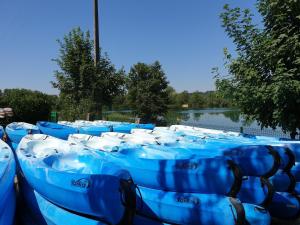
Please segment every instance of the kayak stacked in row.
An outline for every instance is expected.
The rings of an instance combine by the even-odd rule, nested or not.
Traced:
[[[130,133],[132,129],[139,129],[137,128],[146,129],[153,129],[155,125],[151,124],[141,124],[127,123],[108,121],[93,121],[95,122],[87,121],[79,121],[71,122],[62,121],[57,123],[43,121],[37,122],[37,125],[35,125],[23,122],[14,122],[6,126],[5,131],[8,137],[8,144],[15,150],[23,137],[28,134],[37,134],[41,133],[53,136],[62,139],[67,140],[68,136],[76,133],[87,134],[95,136],[99,136],[105,132],[116,131],[126,133]],[[4,128],[0,127],[0,138],[4,135],[3,129]]]
[[[238,189],[238,197],[244,202],[265,206],[272,197],[273,193],[272,187],[270,183],[267,179],[267,175],[272,176],[277,170],[273,168],[278,168],[279,164],[275,167],[271,165],[276,164],[276,157],[272,158],[271,156],[277,154],[271,154],[267,151],[268,149],[261,146],[247,146],[230,148],[225,146],[216,146],[220,144],[216,142],[212,145],[206,145],[201,140],[197,140],[201,143],[196,143],[196,138],[189,138],[184,140],[183,137],[169,135],[169,136],[164,135],[158,136],[156,131],[133,130],[134,135],[118,135],[124,141],[129,141],[136,144],[153,144],[157,142],[159,144],[159,148],[167,150],[169,148],[172,152],[177,151],[178,157],[179,158],[183,155],[190,155],[191,157],[208,156],[223,156],[232,160],[242,168],[242,173],[248,175],[253,175],[251,176],[243,177],[241,189]],[[106,133],[105,136],[111,136],[116,137],[118,134]],[[258,176],[266,176],[264,177],[253,177]]]
[[[291,219],[299,216],[300,207],[299,203],[299,199],[295,194],[296,179],[293,174],[297,174],[296,169],[294,165],[300,150],[299,146],[300,142],[294,141],[281,140],[276,138],[259,136],[246,135],[233,132],[228,132],[177,125],[169,128],[156,128],[153,132],[143,131],[134,131],[139,132],[150,133],[155,136],[166,136],[175,135],[182,138],[195,140],[199,139],[206,144],[219,144],[235,146],[267,145],[278,153],[280,157],[280,164],[279,169],[276,173],[268,176],[268,180],[264,179],[267,176],[261,177],[253,176],[245,178],[246,182],[244,181],[240,192],[238,196],[242,201],[249,202],[257,201],[258,194],[269,193],[267,198],[260,204],[268,208],[272,216],[284,219]],[[258,180],[260,179],[262,188],[258,192]],[[248,188],[250,184],[253,188]],[[248,186],[246,190],[244,186]]]
[[[9,146],[4,142],[0,139],[0,225],[14,225],[14,219],[16,204],[16,195],[14,186],[15,168],[15,162],[13,153]]]
[[[5,129],[8,139],[7,141],[11,148],[14,150],[16,149],[18,145],[22,138],[28,134],[36,134],[40,133],[40,131],[38,127],[34,125],[28,123],[22,122],[15,122],[8,124]]]
[[[140,124],[120,122],[108,121],[92,121],[94,122],[88,121],[78,120],[74,122],[61,121],[57,123],[47,122],[38,122],[37,125],[41,131],[41,133],[46,134],[62,139],[67,140],[68,135],[76,133],[87,134],[95,136],[99,136],[103,133],[113,131],[115,132],[130,133],[132,129],[137,129],[139,128],[144,129],[148,129],[152,130],[155,126],[152,124]]]
[[[284,143],[277,139],[241,135],[237,133],[229,133],[218,131],[181,126],[172,126],[168,128],[158,127],[152,130],[131,127],[130,132],[102,132],[92,136],[86,133],[78,134],[79,127],[83,127],[87,130],[94,128],[98,124],[108,124],[103,121],[90,122],[84,121],[76,121],[67,125],[45,122],[37,123],[39,131],[46,134],[29,134],[22,139],[16,151],[20,167],[19,181],[25,202],[29,209],[28,215],[36,221],[32,224],[52,224],[56,225],[75,224],[230,224],[270,224],[269,210],[273,216],[290,219],[298,216],[300,207],[297,196],[291,193],[296,189],[292,171],[296,158],[297,145],[288,141]]]
[[[60,121],[59,124],[66,125],[78,129],[79,133],[83,134],[87,134],[95,136],[99,136],[103,133],[112,131],[110,132],[130,133],[132,129],[138,129],[138,128],[142,129],[146,129],[153,130],[155,126],[152,124],[142,124],[130,123],[122,122],[108,121],[104,121],[100,120],[91,122],[92,121],[77,120],[74,122]]]
[[[159,144],[156,138],[146,137],[140,134],[125,134],[108,132],[99,137],[79,134],[69,135],[69,141],[75,144],[82,144],[82,146],[92,149],[99,154],[106,154],[108,158],[129,171],[140,193],[141,203],[137,202],[137,215],[139,215],[139,219],[148,219],[173,224],[224,224],[224,221],[228,221],[228,224],[234,224],[235,217],[240,218],[239,221],[248,221],[249,224],[269,224],[270,217],[267,211],[262,207],[252,204],[242,203],[235,198],[240,189],[242,178],[241,172],[232,159],[239,157],[235,150],[228,149],[228,157],[223,157],[217,150],[213,155],[207,151],[213,149],[203,149],[203,155],[189,154],[187,147],[186,150],[183,145],[176,144],[168,146]],[[263,171],[252,171],[255,173],[266,173]],[[235,209],[233,214],[230,209]],[[186,154],[182,154],[185,149]]]
[[[25,135],[16,151],[21,169],[20,182],[25,201],[34,219],[38,220],[37,224],[79,224],[123,224],[189,224],[244,224],[246,220],[251,224],[270,224],[270,218],[268,212],[261,207],[250,204],[243,204],[235,198],[225,196],[228,192],[234,195],[232,191],[236,185],[236,167],[227,160],[219,157],[185,158],[177,159],[175,154],[160,151],[150,147],[144,148],[129,146],[106,144],[106,142],[112,143],[110,139],[101,137],[92,137],[106,139],[100,143],[104,148],[93,148],[87,144],[78,144],[72,141],[73,136],[77,141],[86,136],[90,141],[92,136],[76,134],[70,136],[70,141],[60,140],[43,134]],[[145,185],[153,183],[150,188]]]
[[[20,191],[23,197],[27,210],[24,216],[34,221],[30,224],[40,225],[45,224],[51,225],[88,224],[132,224],[133,216],[136,200],[135,188],[129,173],[122,168],[90,150],[63,140],[42,134],[26,135],[20,143],[16,151],[21,171],[19,175]]]

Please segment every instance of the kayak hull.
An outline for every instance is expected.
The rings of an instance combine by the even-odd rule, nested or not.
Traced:
[[[87,151],[81,154],[77,153],[76,146],[70,145],[65,141],[53,138],[37,141],[30,140],[28,137],[21,142],[16,152],[19,160],[20,166],[25,178],[33,189],[49,201],[63,208],[97,218],[100,221],[105,221],[109,223],[115,224],[122,220],[125,214],[125,207],[122,201],[124,195],[127,196],[128,192],[126,188],[129,183],[131,178],[128,172],[111,163],[105,161],[97,155]],[[84,151],[80,146],[78,150]],[[65,152],[61,149],[65,148]]]
[[[209,194],[199,194],[168,192],[147,188],[139,186],[140,195],[137,202],[137,214],[139,218],[145,220],[145,217],[150,220],[159,221],[153,224],[201,224],[219,225],[236,224],[244,224],[246,220],[251,224],[270,224],[270,216],[268,212],[261,207],[249,204],[242,204],[239,200],[221,195]]]
[[[5,129],[7,135],[10,142],[18,144],[21,140],[22,138],[28,134],[39,134],[40,132],[39,128],[37,126],[30,124],[22,122],[14,122],[12,123],[7,125]]]
[[[16,195],[14,187],[12,187],[11,189],[7,191],[5,198],[0,200],[1,204],[5,204],[4,205],[0,211],[0,225],[13,225],[14,223],[15,214],[16,206]]]
[[[274,193],[274,189],[270,182],[269,183],[268,179],[256,177],[244,177],[243,180],[241,188],[237,196],[237,198],[241,200],[244,203],[249,203],[266,207],[269,204],[273,197]]]
[[[271,203],[268,207],[271,216],[281,219],[296,219],[299,215],[300,211],[300,207],[299,198],[296,196],[292,194],[284,192],[276,192],[273,198]]]
[[[55,137],[60,139],[67,140],[69,135],[71,134],[78,133],[78,129],[68,126],[60,124],[50,122],[40,121],[41,122],[37,122],[37,126],[38,126],[41,132],[41,133]]]
[[[7,224],[2,222],[8,221],[7,222],[8,224],[11,215],[13,214],[15,206],[14,182],[14,178],[15,174],[16,166],[13,153],[9,146],[1,140],[0,140],[0,215],[1,219],[0,220],[3,224]],[[1,214],[3,212],[5,212],[5,214]]]

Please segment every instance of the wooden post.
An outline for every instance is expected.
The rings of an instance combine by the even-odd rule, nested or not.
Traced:
[[[94,0],[94,48],[95,60],[94,58],[95,67],[98,63],[100,58],[100,54],[99,39],[99,26],[98,9],[98,0]]]

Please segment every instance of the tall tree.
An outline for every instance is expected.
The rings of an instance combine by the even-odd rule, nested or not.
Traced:
[[[92,111],[101,114],[103,104],[111,105],[113,97],[124,91],[125,79],[125,73],[123,69],[117,71],[114,65],[112,64],[107,55],[101,55],[97,64],[94,64],[93,45],[89,32],[84,33],[80,28],[74,29],[65,36],[63,40],[59,40],[60,49],[60,53],[57,59],[53,59],[59,66],[60,70],[55,72],[56,81],[52,82],[53,87],[60,89],[60,96],[62,99],[70,109],[78,107],[80,108],[71,113],[72,117],[78,117],[75,112],[80,112],[84,113]]]
[[[236,46],[237,57],[234,57],[225,50],[226,61],[229,73],[227,76],[217,76],[216,85],[219,91],[225,95],[232,97],[238,106],[248,119],[256,119],[261,125],[261,127],[281,127],[284,132],[290,132],[291,138],[295,138],[296,132],[300,127],[300,37],[300,0],[257,0],[257,7],[263,19],[263,27],[261,28],[253,24],[253,16],[248,9],[242,10],[239,8],[230,8],[228,4],[224,6],[224,11],[221,15],[222,22],[229,37],[232,38]]]
[[[131,105],[136,111],[142,122],[155,122],[158,116],[164,115],[167,112],[169,100],[168,83],[166,76],[159,62],[157,61],[152,64],[148,65],[144,63],[138,63],[132,67],[129,73],[128,80],[128,98]]]
[[[58,88],[62,95],[69,98],[77,104],[81,99],[90,97],[92,93],[92,85],[95,78],[95,69],[93,63],[93,57],[92,53],[93,49],[93,44],[90,38],[89,32],[84,33],[80,28],[76,28],[67,34],[62,40],[58,40],[60,48],[60,53],[58,58],[53,60],[59,65],[60,71],[55,71],[55,75],[56,81],[52,83],[53,87]]]

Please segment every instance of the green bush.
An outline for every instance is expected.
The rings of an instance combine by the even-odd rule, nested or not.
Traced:
[[[25,89],[5,89],[0,97],[0,107],[9,107],[13,109],[14,115],[12,119],[14,121],[21,121],[30,123],[34,124],[40,120],[48,120],[51,110],[55,108],[57,97],[45,94],[38,91],[33,91]]]

